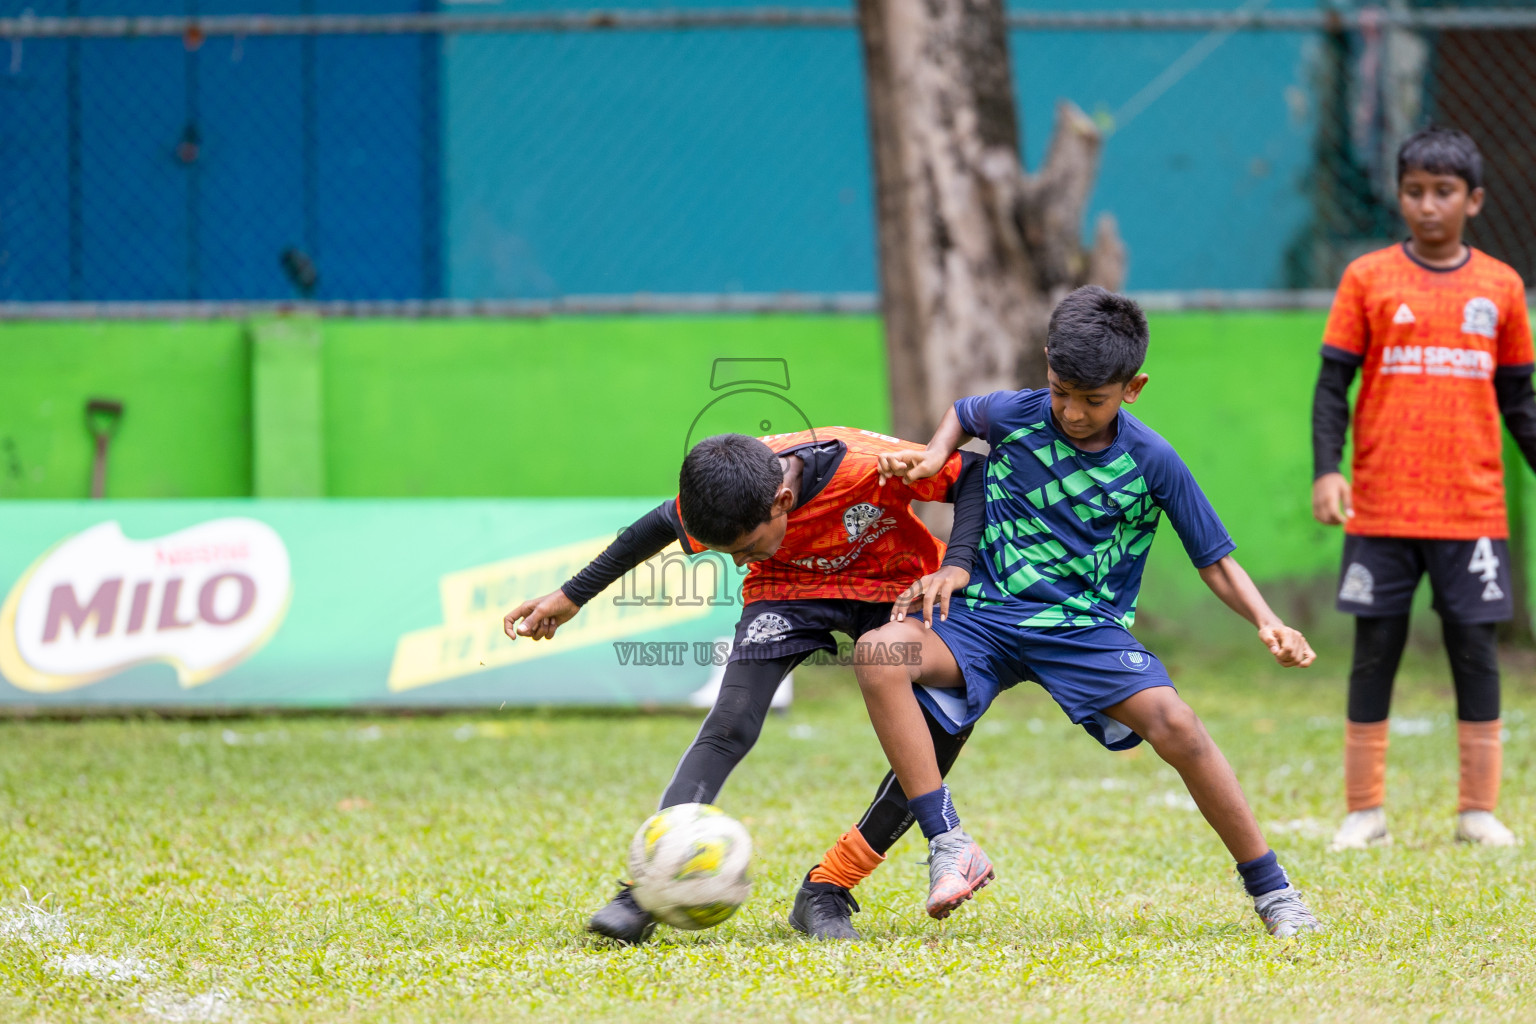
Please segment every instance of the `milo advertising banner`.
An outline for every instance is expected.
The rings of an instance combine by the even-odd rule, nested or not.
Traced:
[[[522,600],[548,594],[661,499],[457,499],[453,500],[262,500],[0,503],[0,704],[56,707],[115,706],[485,706],[554,704],[661,705],[697,703],[722,664],[738,613],[741,572],[724,557],[685,558],[674,545],[593,600],[551,640],[506,639],[501,617]]]

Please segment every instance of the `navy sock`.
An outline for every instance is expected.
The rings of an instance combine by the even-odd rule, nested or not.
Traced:
[[[1259,858],[1236,865],[1247,892],[1250,896],[1255,897],[1286,887],[1289,883],[1287,875],[1278,863],[1277,855],[1271,850]]]
[[[945,784],[940,789],[908,799],[908,807],[919,825],[925,838],[930,839],[959,827],[960,820],[952,802],[948,788]]]

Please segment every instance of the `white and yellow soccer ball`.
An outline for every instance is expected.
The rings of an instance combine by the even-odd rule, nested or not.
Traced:
[[[714,926],[729,918],[750,895],[751,883],[747,873],[752,851],[750,837],[742,824],[710,804],[690,803],[668,807],[649,818],[635,834],[628,856],[635,901],[660,921],[680,929],[697,930]]]

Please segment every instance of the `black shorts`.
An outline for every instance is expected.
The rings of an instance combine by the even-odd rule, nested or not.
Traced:
[[[807,654],[819,650],[838,652],[839,646],[832,634],[839,631],[856,641],[862,634],[885,624],[890,620],[891,602],[869,602],[850,599],[805,599],[789,601],[763,600],[745,605],[736,630],[729,661],[768,659]]]
[[[1364,617],[1382,617],[1408,614],[1421,577],[1428,572],[1433,596],[1433,606],[1443,619],[1464,623],[1504,622],[1512,618],[1512,608],[1508,545],[1504,539],[1443,540],[1346,535],[1337,600],[1338,611]]]

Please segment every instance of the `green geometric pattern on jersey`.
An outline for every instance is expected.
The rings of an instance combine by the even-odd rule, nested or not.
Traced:
[[[1054,539],[1045,520],[1031,511],[1020,517],[988,524],[984,532],[982,554],[991,558],[995,578],[1011,595],[1018,595],[1042,579],[1058,584],[1070,577],[1086,580],[1090,587],[1019,622],[1021,626],[1039,628],[1102,625],[1105,616],[1090,614],[1095,603],[1112,604],[1116,596],[1105,584],[1110,571],[1123,560],[1140,556],[1152,543],[1161,512],[1153,502],[1134,458],[1127,452],[1107,465],[1080,469],[1025,493],[1025,501],[1037,511],[1058,507],[1085,523],[1111,516],[1123,516],[1116,529],[1089,552],[1074,558]],[[1016,472],[1005,446],[1018,440],[1047,468],[1078,454],[1066,444],[1050,439],[1043,421],[1016,430],[995,447],[987,466],[987,497],[994,501],[1008,497],[1001,484]],[[967,588],[963,596],[974,607],[984,601],[978,583]],[[1135,618],[1134,600],[1125,615],[1111,619],[1127,629]]]

